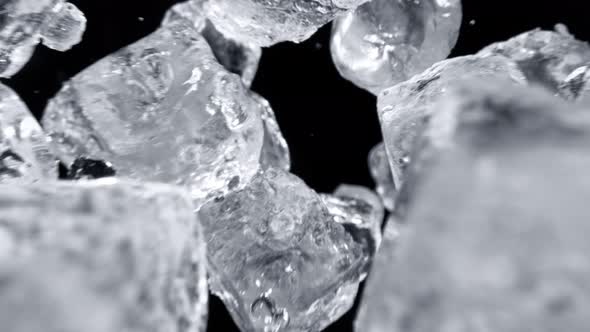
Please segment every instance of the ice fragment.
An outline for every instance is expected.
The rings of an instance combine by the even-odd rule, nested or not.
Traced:
[[[449,91],[428,125],[415,156],[424,166],[411,182],[415,188],[405,216],[407,227],[399,238],[386,235],[366,287],[355,329],[362,332],[425,331],[521,331],[529,329],[546,332],[564,329],[577,332],[585,331],[590,323],[587,313],[590,306],[590,293],[587,286],[590,282],[590,245],[587,240],[590,233],[588,198],[590,194],[590,177],[586,171],[590,165],[590,112],[570,107],[542,90],[519,88],[505,82],[494,83],[473,82]]]
[[[228,37],[218,31],[208,19],[204,15],[202,6],[199,1],[188,1],[174,6],[169,10],[162,25],[174,24],[177,20],[185,20],[192,23],[195,29],[199,30],[208,43],[217,59],[227,70],[240,76],[246,86],[250,86],[256,74],[262,53],[262,49],[250,43],[242,42]]]
[[[408,165],[412,163],[411,156],[416,138],[421,134],[428,119],[436,110],[435,105],[445,94],[448,89],[462,80],[473,79],[486,79],[500,78],[523,84],[525,80],[524,76],[513,62],[501,56],[465,56],[439,62],[421,74],[417,75],[409,80],[385,90],[379,96],[378,107],[383,134],[396,190],[402,187],[404,171]]]
[[[245,331],[320,331],[351,308],[361,279],[364,275],[369,256],[364,255],[363,249],[346,231],[342,225],[334,221],[319,195],[305,185],[300,179],[280,169],[269,168],[257,175],[247,187],[205,204],[198,213],[203,225],[208,248],[210,268],[210,287],[225,303],[237,324]]]
[[[565,26],[558,25],[555,32],[537,29],[519,35],[506,41],[493,44],[483,49],[479,54],[484,55],[495,54],[505,56],[516,62],[530,83],[540,85],[566,98],[575,100],[579,98],[588,98],[587,91],[590,87],[586,87],[587,83],[585,72],[590,64],[590,44],[580,41],[570,34]]]
[[[331,51],[334,62],[341,75],[360,87],[377,94],[382,90],[401,82],[423,71],[435,63],[444,59],[449,55],[457,40],[462,19],[462,8],[460,0],[373,0],[336,19],[332,28]]]
[[[27,107],[14,91],[4,85],[0,84],[0,183],[29,183],[51,179],[57,179],[57,162],[55,156],[50,152],[49,139],[43,131],[37,121],[29,111]]]
[[[238,77],[222,68],[214,57],[207,43],[197,30],[182,20],[161,28],[149,36],[99,61],[70,80],[49,104],[43,119],[43,124],[53,139],[55,148],[63,162],[70,165],[78,156],[111,161],[119,176],[142,180],[169,183],[187,186],[198,204],[229,191],[242,188],[258,170],[263,138],[261,115],[263,106],[246,89]]]
[[[229,0],[202,0],[206,15],[220,32],[237,40],[260,46],[270,46],[279,42],[286,41],[300,42],[308,38],[320,27],[331,21],[338,15],[355,8],[368,0],[348,0],[344,1],[322,0]]]

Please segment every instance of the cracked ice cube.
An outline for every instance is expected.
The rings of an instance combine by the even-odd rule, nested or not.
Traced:
[[[86,20],[83,14],[73,4],[58,0],[5,0],[0,5],[0,77],[10,77],[17,73],[30,59],[37,44],[41,41],[48,47],[61,51],[66,51],[81,41],[86,24]]]
[[[225,303],[239,327],[245,331],[320,331],[351,308],[361,279],[364,275],[369,258],[364,253],[363,249],[346,231],[342,225],[334,221],[319,195],[309,188],[298,178],[280,169],[270,168],[257,175],[247,187],[204,205],[198,214],[203,226],[207,243],[211,288]]]
[[[238,77],[225,71],[215,59],[207,43],[197,30],[185,22],[178,22],[161,28],[149,36],[107,57],[83,71],[68,82],[49,104],[42,122],[53,140],[55,149],[66,164],[81,156],[111,162],[119,175],[128,178],[188,186],[198,205],[210,198],[244,186],[258,170],[263,138],[260,103],[249,94]]]
[[[0,183],[10,183],[35,182],[50,179],[57,179],[57,162],[55,156],[50,152],[49,139],[43,131],[37,121],[29,111],[27,107],[14,91],[4,85],[0,84]]]
[[[185,20],[192,23],[195,28],[199,30],[208,43],[217,59],[228,71],[239,75],[246,86],[250,87],[257,71],[262,53],[262,49],[250,43],[242,42],[228,37],[218,31],[208,19],[204,15],[202,4],[198,1],[188,1],[174,6],[169,10],[163,23],[164,26],[175,22],[179,20]]]
[[[462,19],[462,8],[460,0],[441,1],[437,0],[373,0],[334,20],[332,29],[331,50],[333,60],[342,76],[362,88],[376,94],[423,71],[435,63],[447,58],[457,41]]]
[[[182,190],[164,185],[142,184],[103,179],[85,182],[47,182],[41,185],[0,185],[0,318],[3,330],[13,332],[66,332],[89,331],[103,332],[116,331],[193,332],[206,331],[207,297],[205,247],[199,223],[195,222],[192,202],[189,194]]]
[[[435,103],[445,96],[446,91],[452,86],[463,80],[500,78],[524,84],[525,78],[513,62],[501,56],[465,56],[439,62],[421,74],[415,76],[409,80],[385,90],[379,94],[378,107],[385,144],[394,181],[395,188],[401,188],[403,183],[405,169],[411,162],[411,154],[415,146],[416,139],[422,132],[426,123],[431,115],[436,112]]]
[[[544,90],[515,87],[505,82],[493,83],[471,82],[448,93],[430,122],[415,157],[425,164],[412,183],[415,189],[404,218],[407,225],[400,238],[386,238],[374,262],[356,324],[356,330],[366,332],[401,331],[519,331],[530,330],[546,332],[564,329],[577,332],[585,331],[590,323],[587,313],[590,306],[590,245],[587,239],[590,235],[588,198],[590,194],[590,177],[586,171],[590,165],[590,113],[585,109],[577,109],[550,95]]]
[[[237,40],[260,46],[270,46],[279,42],[288,41],[300,42],[308,38],[320,27],[331,21],[338,15],[355,8],[368,0],[350,0],[344,1],[322,0],[313,1],[305,0],[276,0],[272,1],[262,0],[201,0],[207,16],[220,32]]]

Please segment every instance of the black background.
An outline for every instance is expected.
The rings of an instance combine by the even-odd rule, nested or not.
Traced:
[[[322,192],[332,191],[339,183],[351,183],[372,186],[366,163],[367,153],[381,138],[375,107],[376,98],[340,78],[332,63],[329,50],[330,27],[324,27],[315,36],[301,44],[284,43],[265,50],[253,89],[268,99],[276,112],[279,123],[291,148],[293,163],[293,172],[301,177],[313,188]],[[64,81],[106,55],[149,34],[158,27],[165,12],[176,0],[71,0],[88,16],[89,24],[83,42],[70,52],[62,53],[39,47],[32,60],[17,76],[4,82],[15,89],[37,116],[41,115],[47,102],[59,89]],[[577,38],[590,41],[587,0],[493,0],[464,0],[464,21],[459,41],[453,56],[470,54],[493,42],[506,39],[516,34],[538,27],[550,29],[557,23],[564,23]],[[237,330],[219,300],[212,298],[209,319],[209,331],[230,332]],[[353,311],[326,331],[352,331]]]

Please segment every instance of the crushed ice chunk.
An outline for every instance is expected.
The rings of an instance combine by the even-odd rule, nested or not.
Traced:
[[[525,79],[522,73],[512,61],[501,56],[465,56],[439,62],[424,72],[407,81],[380,92],[378,103],[378,107],[385,145],[396,189],[402,188],[405,169],[412,163],[411,154],[415,146],[415,141],[422,131],[429,118],[436,110],[434,106],[452,85],[462,80],[502,78],[518,83],[525,84]]]
[[[583,73],[590,64],[590,44],[580,41],[570,34],[565,26],[558,25],[555,31],[550,31],[537,29],[521,34],[506,41],[493,44],[483,49],[479,54],[484,55],[494,54],[505,56],[516,62],[530,83],[540,85],[569,99],[577,99],[589,96],[587,91],[590,87],[586,87],[587,81]]]
[[[219,63],[225,67],[228,71],[239,75],[246,86],[250,87],[258,69],[259,64],[263,49],[247,42],[242,42],[228,37],[218,31],[208,19],[204,15],[201,3],[197,1],[188,1],[173,6],[167,13],[163,23],[164,26],[175,22],[179,20],[185,20],[191,23],[203,36],[207,41]]]
[[[112,177],[116,175],[116,172],[111,163],[107,161],[97,160],[81,157],[75,160],[69,168],[67,175],[67,179],[75,180],[88,179],[97,179],[107,177]]]
[[[43,117],[43,125],[53,139],[55,148],[63,162],[70,165],[78,156],[111,161],[119,176],[142,180],[183,185],[189,188],[197,204],[227,192],[244,186],[258,170],[263,140],[263,129],[260,115],[263,111],[258,99],[253,98],[237,76],[228,72],[217,62],[204,38],[189,23],[179,21],[163,27],[147,37],[99,61],[70,80],[50,102]]]
[[[376,192],[380,197],[385,208],[389,211],[393,211],[395,204],[395,200],[397,196],[397,191],[391,171],[384,143],[382,142],[375,146],[369,153],[368,163],[371,175],[376,185]]]
[[[30,183],[42,180],[57,179],[57,159],[50,151],[50,140],[18,95],[7,86],[0,84],[0,183]]]
[[[439,1],[435,0],[401,0],[397,1],[387,0],[373,0],[362,5],[355,10],[339,17],[335,20],[332,28],[331,51],[333,60],[342,76],[360,87],[376,94],[423,71],[435,63],[448,57],[458,38],[462,17],[462,8],[460,0]]]
[[[472,82],[448,92],[428,125],[415,156],[426,165],[411,183],[416,186],[405,216],[407,227],[399,238],[386,235],[366,286],[355,331],[370,332],[395,331],[522,331],[527,329],[544,332],[563,330],[582,332],[588,329],[590,322],[587,312],[590,305],[590,242],[589,210],[587,199],[590,195],[590,177],[587,170],[590,166],[590,113],[585,109],[577,109],[550,95],[545,90],[511,86],[503,81]]]
[[[83,182],[49,182],[33,185],[0,185],[0,235],[3,239],[0,248],[0,317],[3,331],[24,332],[128,331],[133,332],[147,331],[204,332],[206,327],[207,304],[206,263],[205,244],[199,224],[195,222],[191,198],[188,193],[175,187],[156,184],[122,182],[111,179]]]
[[[381,242],[381,229],[384,218],[384,208],[380,198],[375,193],[368,189],[360,186],[348,185],[340,185],[332,195],[322,194],[321,196],[331,215],[333,215],[335,221],[343,225],[346,230],[350,233],[357,243],[360,243],[365,250],[367,256],[372,257],[377,251]]]
[[[300,42],[308,38],[320,27],[331,21],[338,15],[355,8],[368,0],[348,0],[344,1],[320,0],[316,1],[302,0],[280,0],[276,1],[260,0],[193,0],[201,3],[208,17],[220,32],[237,40],[260,46],[270,46],[279,42],[288,41]]]
[[[369,258],[363,252],[363,248],[348,234],[343,226],[335,222],[318,194],[308,187],[297,177],[279,169],[270,168],[256,175],[247,187],[205,204],[198,213],[203,226],[207,243],[210,272],[210,286],[213,292],[223,300],[239,327],[245,331],[320,331],[351,308],[361,279],[364,275]]]
[[[17,73],[30,59],[36,46],[41,40],[48,47],[61,51],[65,51],[80,42],[86,23],[85,17],[73,4],[58,0],[4,0],[0,8],[0,77],[10,77]]]
[[[60,3],[54,10],[48,21],[44,25],[40,33],[44,45],[55,50],[62,51],[66,51],[70,49],[75,45],[79,44],[82,40],[82,36],[86,28],[86,19],[83,13],[74,5],[70,3]]]

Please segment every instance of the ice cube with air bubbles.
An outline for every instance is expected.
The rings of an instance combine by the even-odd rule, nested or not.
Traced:
[[[197,205],[220,195],[245,186],[258,170],[264,136],[261,116],[268,105],[261,103],[261,97],[253,97],[237,75],[230,73],[218,63],[204,37],[190,22],[179,20],[171,24],[165,25],[149,36],[99,61],[72,78],[50,102],[43,117],[43,124],[53,141],[53,146],[63,163],[70,164],[78,157],[110,161],[117,171],[117,175],[138,180],[161,182],[185,186],[189,189]]]
[[[198,212],[206,236],[210,271],[210,285],[212,292],[222,299],[240,329],[246,331],[320,331],[336,320],[352,307],[360,281],[364,278],[370,257],[362,241],[357,241],[346,229],[341,222],[337,222],[319,195],[298,178],[280,169],[268,168],[255,176],[248,186],[204,205]]]

